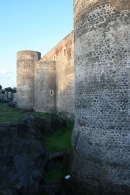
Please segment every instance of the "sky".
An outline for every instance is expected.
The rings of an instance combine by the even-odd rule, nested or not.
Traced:
[[[73,29],[73,0],[0,0],[0,84],[3,88],[10,87],[16,87],[16,53],[21,50],[32,50],[41,52],[41,56],[43,56],[72,31]]]

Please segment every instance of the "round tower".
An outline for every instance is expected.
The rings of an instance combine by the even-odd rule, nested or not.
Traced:
[[[54,61],[40,61],[35,64],[35,104],[34,108],[36,111],[50,113],[55,113],[56,111],[56,62]]]
[[[19,51],[17,54],[17,107],[21,108],[22,109],[30,110],[33,108],[34,100],[34,63],[40,59],[41,58],[41,54],[39,52],[26,50],[24,51]]]
[[[75,54],[75,107],[76,111],[75,116],[75,125],[72,137],[72,143],[74,151],[74,158],[72,168],[72,173],[74,177],[84,185],[88,193],[90,192],[97,195],[106,194],[129,194],[130,190],[130,0],[74,0],[75,40],[75,44],[74,48]]]

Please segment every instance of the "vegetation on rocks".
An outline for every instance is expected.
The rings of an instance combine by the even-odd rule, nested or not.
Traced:
[[[0,104],[0,124],[14,124],[18,122],[16,121],[19,121],[24,120],[27,116],[31,115],[35,116],[39,116],[40,118],[44,118],[48,115],[44,113],[39,113],[32,111],[26,111],[14,108],[11,108],[6,105],[7,104],[2,105],[4,104]]]
[[[60,151],[64,151],[71,152],[72,148],[71,147],[70,139],[73,127],[73,122],[68,120],[67,121],[67,126],[65,127],[60,128],[56,131],[53,133],[48,135],[46,139],[47,141],[45,145],[45,146],[47,149],[48,150],[52,152]]]
[[[63,126],[64,120],[62,122],[62,118],[57,116],[57,117],[60,122],[60,124],[57,129],[54,128],[58,126],[56,125],[55,124],[55,116],[44,113],[40,113],[32,111],[26,111],[15,108],[11,108],[6,105],[8,104],[0,104],[0,125],[5,124],[17,124],[20,122],[25,121],[25,124],[28,125],[28,128],[39,128],[39,121],[41,126],[42,124],[46,126],[42,129],[37,129],[37,133],[41,134],[38,136],[41,138],[38,138],[40,142],[44,142],[42,144],[43,146],[50,156],[57,153],[62,153],[62,155],[60,156],[55,156],[51,159],[52,160],[48,159],[47,164],[43,169],[43,173],[44,183],[46,185],[60,184],[62,180],[65,176],[66,175],[70,173],[70,163],[72,155],[71,154],[72,150],[71,149],[71,145],[70,140],[73,127],[73,122],[68,120],[66,121],[64,125]],[[34,159],[35,157],[35,152],[37,148],[37,147],[36,143],[31,140],[29,145],[30,149],[27,152],[27,157]],[[43,133],[41,132],[45,130],[44,129],[49,128],[49,126],[52,121],[53,119],[53,121],[54,129],[47,131],[50,133]],[[40,119],[45,119],[40,121],[39,119],[38,119],[37,123],[33,124],[33,120],[36,120],[33,117],[40,117]],[[32,123],[30,127],[29,124],[30,123],[26,123],[31,116],[32,116]],[[26,143],[28,142],[26,136],[20,138]],[[43,190],[45,192],[41,193],[36,194],[38,195],[43,195],[47,192]],[[2,192],[0,192],[0,195],[2,195]]]

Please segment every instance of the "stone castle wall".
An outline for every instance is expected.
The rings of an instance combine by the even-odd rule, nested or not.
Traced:
[[[36,111],[52,113],[60,113],[65,116],[69,118],[74,119],[74,32],[72,32],[68,35],[60,42],[50,51],[44,56],[40,60],[38,52],[28,51],[22,51],[17,53],[17,77],[18,99],[17,104],[19,108],[28,109],[35,109]]]
[[[62,112],[66,117],[74,118],[75,112],[75,124],[72,136],[72,144],[74,153],[71,173],[85,188],[84,194],[88,193],[97,195],[110,194],[130,195],[130,0],[74,0],[74,17],[75,21],[74,30],[41,59],[39,57],[40,53],[29,51],[19,52],[17,61],[18,71],[17,81],[18,97],[18,107],[31,110],[32,106],[36,111],[53,112]],[[74,98],[75,100],[75,109],[74,106]]]
[[[34,108],[36,111],[50,113],[55,113],[56,111],[56,62],[54,61],[40,61],[35,64],[35,99]]]
[[[42,57],[40,61],[52,60],[56,62],[56,110],[57,112],[61,112],[62,114],[63,115],[74,119],[74,33],[73,31],[60,42],[49,52],[44,56]]]
[[[76,177],[78,181],[81,181],[87,191],[97,195],[106,194],[130,194],[130,0],[75,0],[74,3],[75,31],[75,44],[74,48],[75,52],[74,56],[75,70],[75,127],[73,132],[72,141],[74,152],[74,158],[72,168],[72,174]]]

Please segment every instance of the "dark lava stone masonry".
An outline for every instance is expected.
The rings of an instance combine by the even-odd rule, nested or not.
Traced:
[[[85,187],[87,191],[97,195],[105,194],[130,194],[130,0],[74,0],[74,7],[75,29],[75,78],[75,103],[76,107],[75,120],[75,127],[73,132],[72,141],[74,152],[74,158],[72,168],[72,173]]]

